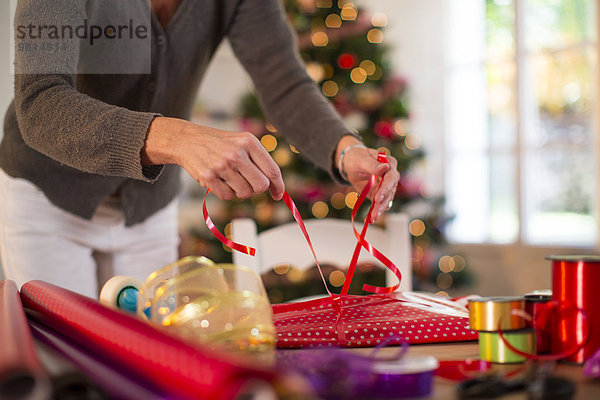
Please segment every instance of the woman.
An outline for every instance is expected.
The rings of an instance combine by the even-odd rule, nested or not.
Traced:
[[[278,201],[285,191],[280,169],[253,135],[246,132],[230,132],[191,123],[189,119],[197,88],[215,49],[225,37],[251,77],[269,120],[305,157],[340,181],[347,181],[360,191],[372,173],[382,177],[383,183],[379,191],[371,195],[375,202],[374,215],[378,217],[392,200],[399,177],[393,157],[387,165],[378,163],[374,149],[367,149],[343,122],[307,75],[295,49],[294,39],[278,0],[152,0],[150,5],[146,0],[20,0],[15,19],[15,98],[6,115],[3,141],[0,145],[0,251],[5,275],[20,285],[31,279],[42,279],[93,297],[104,280],[115,273],[144,279],[150,272],[175,260],[178,241],[176,196],[179,188],[178,165],[221,199],[244,198],[267,190]]]

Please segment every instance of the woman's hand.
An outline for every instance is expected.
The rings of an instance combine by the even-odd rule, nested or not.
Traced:
[[[284,192],[284,184],[280,169],[254,135],[246,132],[233,132],[202,126],[186,121],[174,118],[156,117],[150,126],[144,147],[141,154],[143,163],[148,165],[165,164],[177,164],[184,168],[190,175],[204,187],[214,192],[219,198],[227,200],[237,197],[244,198],[269,190],[274,200],[280,200]]]
[[[397,169],[397,160],[391,156],[387,156],[388,163],[381,163],[377,161],[377,151],[360,146],[350,148],[347,147],[355,144],[359,145],[361,142],[353,136],[344,136],[338,143],[335,160],[342,176],[346,176],[349,182],[359,191],[363,189],[372,174],[380,177],[383,181],[378,191],[374,193],[376,188],[371,191],[369,197],[374,203],[371,222],[375,222],[385,210],[389,209],[395,194],[400,175]],[[339,161],[341,152],[347,148],[341,163]]]

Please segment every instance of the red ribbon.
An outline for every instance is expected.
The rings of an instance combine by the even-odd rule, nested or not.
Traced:
[[[378,177],[373,174],[366,185],[361,191],[354,205],[352,212],[352,222],[354,231],[358,241],[349,267],[341,293],[342,296],[346,295],[356,267],[361,248],[364,248],[393,272],[398,278],[398,284],[388,287],[379,287],[366,284],[363,285],[363,290],[373,293],[382,294],[393,292],[399,287],[401,278],[401,273],[392,261],[391,261],[369,243],[365,239],[367,228],[370,223],[374,202],[372,202],[365,220],[360,235],[354,225],[356,215],[365,198],[374,186]],[[325,278],[319,263],[311,240],[302,218],[295,204],[287,192],[285,191],[282,199],[289,209],[300,228],[307,242],[315,261],[326,290],[330,297],[335,308],[339,310],[339,316],[338,321],[341,321],[341,297],[333,295],[328,289]],[[203,215],[208,228],[223,244],[239,252],[253,256],[255,255],[255,248],[237,243],[229,239],[218,230],[208,215],[208,211],[206,205],[206,199],[211,190],[208,188],[203,201]],[[381,163],[388,163],[386,154],[379,151],[377,160]],[[345,336],[342,328],[340,340]],[[381,187],[382,180],[380,180],[377,190]],[[341,332],[338,328],[338,336]]]

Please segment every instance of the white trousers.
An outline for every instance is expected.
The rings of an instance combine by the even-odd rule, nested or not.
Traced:
[[[5,278],[15,281],[19,287],[30,280],[43,280],[96,299],[104,282],[113,275],[131,276],[144,281],[150,273],[176,260],[179,241],[177,221],[178,205],[176,200],[143,222],[129,227],[125,226],[124,214],[119,199],[108,199],[99,206],[90,221],[63,210],[52,204],[38,188],[27,180],[10,177],[0,168],[0,254]]]

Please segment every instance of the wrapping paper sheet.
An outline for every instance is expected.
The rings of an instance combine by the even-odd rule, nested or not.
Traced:
[[[0,398],[11,398],[10,391],[16,391],[21,394],[23,399],[48,398],[50,393],[50,387],[46,373],[36,353],[32,337],[16,285],[13,281],[5,280],[0,282]]]
[[[328,297],[320,299],[295,303],[277,304],[273,306],[275,324],[278,336],[277,348],[295,348],[324,346],[363,347],[375,346],[385,340],[388,344],[411,343],[432,343],[477,340],[477,332],[470,329],[467,308],[449,300],[436,299],[431,296],[424,297],[417,294],[397,292],[383,295],[353,296],[341,296],[337,305]]]
[[[125,313],[105,307],[97,301],[51,284],[40,281],[31,281],[22,286],[21,295],[24,306],[33,311],[32,316],[40,322],[110,363],[132,371],[181,398],[192,399],[232,399],[255,379],[270,381],[276,377],[274,371],[244,364],[239,361],[183,341],[136,318]]]

